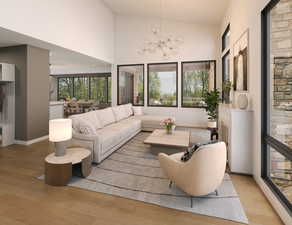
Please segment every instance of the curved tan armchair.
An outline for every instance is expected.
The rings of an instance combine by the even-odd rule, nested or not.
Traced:
[[[174,154],[169,156],[163,153],[159,153],[159,162],[167,177],[178,187],[188,194],[192,196],[203,196],[215,191],[223,180],[225,172],[226,166],[226,159],[227,155],[226,150],[226,146],[224,142],[216,143],[200,147],[187,162],[182,162],[181,157],[184,153],[180,153]]]

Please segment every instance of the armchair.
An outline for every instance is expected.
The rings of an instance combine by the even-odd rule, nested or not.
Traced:
[[[163,153],[159,153],[159,160],[161,167],[171,182],[175,183],[177,187],[178,187],[188,194],[192,196],[203,196],[215,191],[219,187],[223,180],[225,172],[226,166],[226,159],[227,155],[226,150],[226,146],[224,142],[219,142],[217,143],[211,144],[200,147],[187,162],[182,162],[181,157],[184,153],[179,153],[171,155],[170,156]]]

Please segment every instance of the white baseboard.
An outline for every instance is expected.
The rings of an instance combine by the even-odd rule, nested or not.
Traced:
[[[26,145],[26,146],[36,143],[43,141],[48,139],[50,137],[47,135],[39,138],[38,138],[27,141],[19,140],[15,140],[14,143],[20,145]]]

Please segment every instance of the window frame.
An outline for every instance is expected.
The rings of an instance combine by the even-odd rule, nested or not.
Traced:
[[[270,70],[270,60],[269,41],[270,33],[269,35],[270,28],[269,17],[269,13],[281,0],[271,0],[266,7],[262,10],[261,15],[261,97],[262,95],[261,104],[261,132],[261,177],[283,206],[287,209],[288,213],[292,216],[292,205],[270,178],[268,174],[269,172],[269,166],[268,162],[269,158],[268,146],[272,147],[276,151],[287,158],[288,160],[292,160],[292,150],[288,146],[269,135],[268,130],[269,110],[269,106],[267,101],[270,97],[269,83],[269,79],[271,75]]]
[[[228,49],[224,55],[223,55],[221,59],[222,65],[222,82],[221,87],[222,85],[221,89],[222,87],[222,100],[223,102],[225,98],[223,89],[224,81],[226,81],[225,78],[225,68],[226,70],[224,60],[229,54],[229,58],[231,56],[230,53],[230,49]],[[229,79],[227,80],[231,81],[230,78],[231,78],[230,75],[230,63],[231,61],[229,61]],[[228,59],[230,60],[230,58]]]
[[[177,108],[178,106],[178,62],[165,62],[163,63],[148,63],[147,66],[147,106],[150,107],[166,107]],[[176,66],[176,105],[150,105],[149,102],[149,96],[150,98],[149,91],[149,67],[155,65],[167,65],[169,64],[175,64]]]
[[[203,62],[212,63],[213,61],[214,65],[214,89],[216,89],[217,82],[216,81],[217,74],[216,73],[216,60],[199,60],[197,61],[182,61],[181,64],[181,108],[206,108],[206,106],[184,106],[183,103],[183,97],[184,87],[183,83],[184,75],[183,66],[184,64],[195,63],[205,63]]]
[[[88,99],[91,100],[91,78],[94,77],[105,77],[106,79],[106,86],[107,92],[106,90],[107,95],[106,97],[107,103],[112,103],[110,102],[109,101],[109,95],[108,91],[109,89],[108,84],[109,84],[108,80],[110,76],[111,78],[111,73],[90,73],[82,74],[79,73],[75,74],[59,74],[49,75],[56,78],[57,80],[57,98],[58,102],[60,100],[59,89],[59,80],[63,78],[69,78],[73,79],[72,96],[72,98],[75,97],[75,85],[74,78],[87,77],[89,78],[88,85]]]
[[[119,79],[120,79],[119,77],[120,67],[138,66],[143,66],[143,104],[136,104],[132,103],[133,106],[145,106],[145,65],[141,63],[139,64],[123,64],[117,65],[117,105],[124,105],[119,103]]]
[[[225,30],[222,36],[221,37],[221,42],[222,54],[228,47],[229,46],[225,46],[225,40],[227,35],[230,30],[230,22],[225,29]]]

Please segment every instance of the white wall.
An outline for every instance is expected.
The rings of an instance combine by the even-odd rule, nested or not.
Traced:
[[[235,1],[230,1],[230,6],[221,25],[221,35],[222,35],[228,23],[230,23],[231,35],[231,48],[234,43],[246,29],[249,29],[249,85],[249,93],[251,97],[251,107],[254,112],[254,125],[253,129],[254,133],[253,144],[253,173],[255,179],[283,220],[287,224],[292,224],[292,219],[275,197],[263,181],[261,177],[261,11],[270,0],[237,0]],[[219,58],[221,58],[221,54],[219,54]]]
[[[98,66],[92,65],[77,65],[73,64],[75,65],[52,65],[50,68],[50,74],[52,75],[71,74],[77,74],[82,73],[80,74],[89,73],[110,73],[111,71],[111,65],[106,66],[102,66],[96,65]]]
[[[216,60],[219,53],[218,42],[218,37],[219,29],[215,26],[211,26],[191,24],[169,21],[163,21],[163,32],[176,36],[180,36],[184,38],[184,42],[180,48],[178,55],[172,57],[167,60],[163,59],[160,54],[142,55],[138,54],[138,50],[142,47],[145,40],[147,39],[151,39],[151,26],[159,24],[159,21],[153,19],[122,16],[116,16],[115,58],[115,65],[127,64],[144,63],[145,65],[145,94],[144,99],[147,99],[146,91],[147,89],[147,63],[160,62],[179,62],[178,67],[178,102],[179,108],[151,107],[145,107],[146,113],[150,113],[164,115],[175,115],[179,125],[184,125],[201,127],[205,127],[207,122],[207,116],[204,109],[191,109],[181,108],[181,69],[180,62],[183,61],[210,60]],[[113,66],[112,70],[113,82],[113,87],[117,87],[116,78],[117,74],[116,66]],[[117,97],[116,88],[113,88],[113,105],[117,104]]]
[[[7,1],[1,1],[0,20],[0,26],[7,29],[65,48],[111,63],[113,62],[114,56],[114,15],[104,4],[101,0],[84,0],[80,1],[64,0],[52,0],[48,1],[32,0],[11,0]]]

